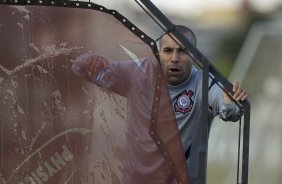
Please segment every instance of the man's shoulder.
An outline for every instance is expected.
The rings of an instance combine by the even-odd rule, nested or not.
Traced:
[[[202,79],[202,70],[200,70],[193,65],[191,71],[191,77],[192,79],[197,81]]]

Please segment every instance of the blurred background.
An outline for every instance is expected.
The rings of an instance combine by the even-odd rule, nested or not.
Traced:
[[[205,56],[211,60],[224,75],[232,81],[237,79],[248,92],[250,96],[251,105],[251,121],[249,175],[249,183],[254,184],[280,184],[282,180],[282,124],[281,120],[282,104],[282,99],[278,97],[282,94],[282,51],[282,0],[276,0],[180,0],[169,1],[159,0],[151,0],[160,10],[176,24],[182,24],[191,28],[196,34],[198,41],[198,48]],[[208,174],[208,184],[225,184],[236,183],[237,154],[238,146],[238,123],[226,123],[219,120],[215,120],[211,130],[209,143]],[[154,38],[157,38],[160,32],[157,27],[134,1],[123,0],[115,1],[92,0],[93,2],[118,10],[121,14],[125,15],[139,27]]]

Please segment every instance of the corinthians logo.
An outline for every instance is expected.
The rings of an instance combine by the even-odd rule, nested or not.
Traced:
[[[183,114],[185,114],[189,112],[191,112],[191,111],[193,107],[194,101],[192,99],[193,95],[194,97],[194,92],[190,90],[187,93],[187,90],[184,90],[183,92],[179,94],[176,98],[176,102],[175,100],[174,105],[175,112],[179,112]]]

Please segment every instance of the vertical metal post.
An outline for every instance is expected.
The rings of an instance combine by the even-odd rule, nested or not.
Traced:
[[[242,175],[241,173],[242,179],[242,184],[248,184],[248,174],[249,156],[249,148],[250,130],[250,108],[251,110],[250,104],[247,100],[244,104],[244,120],[243,137],[243,153],[242,164]]]
[[[202,86],[202,113],[201,122],[198,123],[201,123],[201,138],[198,163],[199,163],[198,174],[198,183],[201,184],[206,184],[207,157],[208,145],[208,106],[209,108],[208,101],[208,94],[209,70],[209,63],[205,61],[203,61]]]

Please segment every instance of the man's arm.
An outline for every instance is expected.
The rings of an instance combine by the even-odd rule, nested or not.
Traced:
[[[233,102],[233,100],[238,102],[246,100],[248,96],[246,92],[240,87],[239,82],[235,81],[236,82],[233,82],[233,93],[232,99],[220,88],[216,85],[213,86],[210,90],[209,95],[210,93],[209,99],[209,103],[213,110],[214,115],[215,114],[219,114],[219,117],[225,121],[238,121],[241,116],[239,107]]]
[[[238,121],[241,116],[239,108],[232,100],[236,101],[237,102],[243,101],[247,99],[248,97],[248,95],[244,89],[242,89],[238,81],[234,81],[233,84],[233,89],[232,87],[233,94],[232,99],[223,91],[222,92],[223,105],[220,111],[220,118],[226,121]]]
[[[81,55],[73,62],[72,69],[75,74],[84,79],[90,82],[92,82],[99,86],[103,88],[108,89],[120,95],[125,96],[126,96],[126,90],[127,84],[125,73],[120,68],[121,63],[114,63],[110,64],[107,59],[101,56],[93,54],[94,53],[86,53]]]
[[[85,53],[81,55],[73,62],[72,69],[75,74],[84,79],[90,82],[95,82],[95,80],[98,76],[102,68],[105,68],[109,66],[110,65],[108,61],[108,60],[103,57],[98,55],[94,55],[93,53]]]

